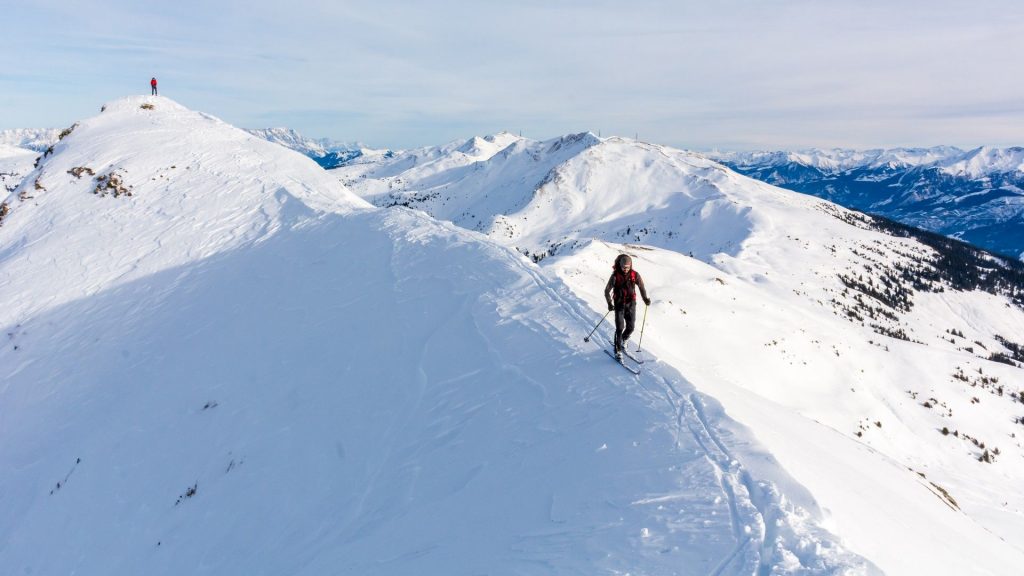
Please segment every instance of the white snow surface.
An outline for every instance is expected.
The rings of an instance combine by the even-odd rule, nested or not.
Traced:
[[[911,290],[912,309],[893,310],[844,286],[841,275],[882,285],[896,266],[913,267],[932,250],[910,239],[890,237],[864,228],[862,217],[823,200],[776,188],[736,174],[700,155],[631,140],[582,134],[541,142],[515,138],[497,153],[468,159],[456,143],[333,171],[352,189],[378,206],[407,205],[487,235],[536,259],[546,274],[560,277],[574,294],[590,304],[593,323],[607,310],[601,292],[616,254],[629,253],[655,301],[646,313],[644,349],[679,372],[695,389],[716,399],[792,474],[793,484],[776,483],[780,492],[806,510],[820,509],[820,524],[887,574],[1016,574],[1024,555],[1024,497],[1018,488],[1024,475],[1024,370],[986,359],[993,352],[1009,353],[998,337],[1019,343],[1024,332],[1024,312],[1005,297],[979,292]],[[872,323],[882,331],[906,333],[905,339],[878,334]],[[865,308],[887,312],[868,317]]]
[[[599,316],[560,278],[501,242],[407,209],[374,210],[310,160],[161,97],[133,97],[109,103],[101,115],[82,121],[8,198],[13,208],[0,229],[0,308],[4,330],[0,366],[0,566],[10,574],[793,574],[876,574],[875,564],[851,552],[829,527],[829,516],[747,428],[725,415],[721,404],[669,363],[650,357],[638,378],[615,365],[602,350],[607,324],[587,343],[582,338]],[[600,142],[586,135],[547,149],[567,158]],[[780,427],[816,427],[765,400],[765,412],[782,410]],[[916,483],[902,495],[925,508],[936,499]],[[900,466],[860,456],[894,478],[909,476]],[[578,253],[604,261],[609,248],[598,241]],[[94,193],[110,173],[126,193]],[[38,180],[44,187],[25,201],[18,195]],[[847,439],[838,434],[820,439],[847,450]],[[666,279],[653,276],[651,288],[667,296]],[[481,158],[488,143],[458,153]],[[664,250],[660,257],[700,263]],[[1010,556],[997,547],[994,563]]]
[[[32,171],[35,160],[40,154],[28,149],[8,145],[0,144],[0,193],[4,196],[18,187],[25,175]]]
[[[107,104],[103,113],[81,122],[7,199],[12,212],[3,221],[4,240],[0,246],[7,286],[0,321],[5,326],[33,314],[152,274],[248,244],[275,233],[288,213],[318,210],[343,213],[370,208],[308,158],[245,133],[209,115],[193,112],[164,97],[132,97]],[[121,180],[128,194],[116,196],[98,180],[112,175]],[[41,281],[38,272],[49,269],[51,281]],[[32,197],[21,201],[21,191]]]

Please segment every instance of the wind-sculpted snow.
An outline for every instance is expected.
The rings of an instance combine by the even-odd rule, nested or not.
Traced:
[[[548,280],[512,251],[411,212],[388,211],[288,225],[260,241],[137,278],[6,325],[12,343],[0,352],[0,508],[0,564],[17,574],[325,574],[561,573],[566,574],[845,574],[873,570],[808,520],[814,512],[789,503],[775,486],[787,477],[708,399],[668,367],[654,362],[639,380],[618,369],[597,346],[581,341],[592,314],[559,283]],[[757,475],[744,468],[747,459],[760,461]]]

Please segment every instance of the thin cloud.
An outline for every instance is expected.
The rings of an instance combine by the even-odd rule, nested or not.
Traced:
[[[98,0],[85,7],[71,3],[22,3],[5,14],[12,24],[0,42],[5,64],[0,84],[0,128],[31,125],[65,125],[94,110],[98,102],[145,90],[149,76],[159,76],[163,93],[234,124],[251,127],[270,119],[316,136],[384,143],[397,148],[446,142],[457,130],[520,128],[540,138],[595,128],[606,134],[640,135],[650,141],[695,147],[719,143],[832,142],[848,138],[851,146],[873,146],[896,141],[924,145],[971,140],[1005,141],[1008,131],[985,119],[997,119],[1021,133],[1024,77],[1013,73],[1018,67],[1017,37],[1024,24],[1024,4],[995,0],[970,6],[948,0],[903,2],[779,0],[703,3],[644,0],[628,3],[587,1],[491,3],[452,0],[415,4],[390,0],[357,4],[304,0],[283,4],[261,0],[208,2],[189,0],[165,6],[118,0]],[[50,40],[39,40],[38,30],[46,30]]]

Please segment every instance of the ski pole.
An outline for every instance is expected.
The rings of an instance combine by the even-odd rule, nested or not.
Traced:
[[[585,342],[589,342],[591,337],[604,320],[606,319],[608,315],[611,311],[608,311],[597,324],[591,332],[584,339]]]
[[[649,307],[645,305],[645,310],[641,330],[640,337],[638,341],[638,345],[637,352],[640,352],[643,335],[646,319],[647,311]]]

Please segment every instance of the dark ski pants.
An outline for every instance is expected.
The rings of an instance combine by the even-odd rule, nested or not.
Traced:
[[[635,326],[635,321],[636,301],[631,301],[616,306],[615,313],[615,324],[616,328],[615,341],[615,350],[618,351],[624,349],[624,343],[633,333]]]
[[[157,87],[153,86],[152,88],[151,86],[151,95],[157,95]]]

